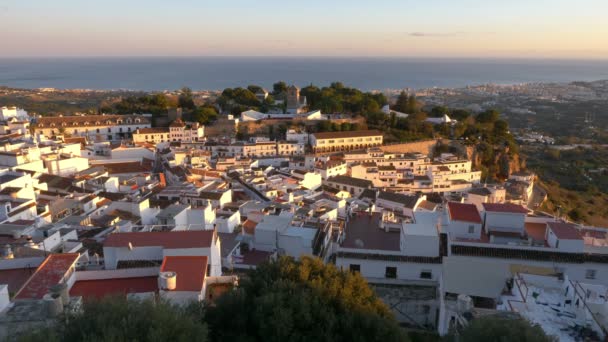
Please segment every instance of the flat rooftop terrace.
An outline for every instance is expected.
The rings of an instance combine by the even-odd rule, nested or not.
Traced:
[[[369,249],[391,251],[400,251],[400,232],[392,231],[386,232],[378,227],[382,216],[381,213],[373,213],[370,217],[369,213],[364,213],[360,212],[350,219],[346,226],[345,233],[346,238],[340,247],[346,248]]]

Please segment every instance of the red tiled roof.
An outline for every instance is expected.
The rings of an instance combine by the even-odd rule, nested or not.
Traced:
[[[160,271],[163,272],[176,272],[176,286],[175,291],[202,291],[207,269],[207,264],[208,260],[206,256],[165,256]]]
[[[103,164],[109,174],[137,173],[144,173],[152,171],[152,164],[144,162],[139,162],[127,162],[109,163]]]
[[[551,229],[558,239],[577,240],[582,240],[582,236],[574,224],[570,223],[556,222],[547,222],[548,227]]]
[[[20,289],[27,280],[31,277],[35,270],[35,268],[27,269],[29,268],[17,268],[19,269],[14,269],[0,270],[0,284],[7,284],[9,293],[13,293]]]
[[[15,299],[42,299],[43,296],[49,292],[49,287],[58,284],[63,281],[68,280],[64,278],[70,269],[76,262],[80,255],[79,253],[65,253],[63,254],[52,254],[47,257],[28,281],[23,286],[15,296]]]
[[[528,210],[522,206],[510,203],[483,203],[483,208],[484,206],[485,211],[492,212],[515,213],[520,213],[527,214]]]
[[[156,292],[158,291],[158,279],[155,275],[148,277],[118,278],[81,281],[77,281],[70,290],[70,295],[75,296],[81,296],[85,298],[100,298],[111,295],[135,293]]]
[[[134,248],[150,246],[161,246],[165,248],[209,248],[215,235],[214,230],[192,230],[190,231],[174,231],[152,232],[142,232],[114,233],[109,235],[104,242],[104,247],[128,247],[130,242]]]
[[[450,217],[451,220],[467,222],[476,223],[480,224],[482,221],[478,211],[474,204],[469,204],[453,202],[449,202],[448,205]]]

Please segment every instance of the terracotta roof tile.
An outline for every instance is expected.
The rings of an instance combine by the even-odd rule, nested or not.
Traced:
[[[77,253],[65,253],[63,254],[52,254],[47,257],[28,281],[23,286],[15,296],[15,299],[42,299],[44,295],[49,292],[49,287],[58,284],[63,281],[67,281],[64,278],[71,268],[76,262],[81,254]]]
[[[104,279],[81,281],[77,281],[70,290],[70,296],[81,296],[85,298],[101,298],[119,294],[124,295],[132,293],[158,292],[158,277],[154,276],[149,276],[147,277],[119,278],[109,279]]]
[[[527,214],[528,210],[522,206],[510,203],[483,203],[483,208],[484,206],[485,211],[492,212],[514,213],[518,213]]]
[[[163,272],[176,272],[176,286],[175,291],[202,291],[207,269],[207,264],[208,260],[206,256],[165,256],[160,271]]]
[[[88,127],[105,126],[128,125],[141,125],[150,124],[150,121],[146,117],[139,115],[87,115],[83,116],[65,116],[61,117],[57,116],[53,117],[42,117],[37,119],[36,127],[54,127],[50,124],[54,124],[58,127],[62,127],[62,123],[66,123],[66,127]],[[122,119],[122,124],[117,122]],[[127,123],[130,119],[131,123]],[[136,122],[137,119],[140,122]]]
[[[128,247],[130,242],[134,248],[152,246],[161,246],[165,248],[208,248],[212,245],[212,240],[215,236],[214,230],[192,230],[190,231],[174,231],[152,232],[113,233],[108,236],[104,243],[104,247]]]
[[[582,240],[581,234],[574,224],[570,223],[556,222],[547,222],[548,227],[556,235],[558,239],[573,240]]]
[[[481,224],[482,222],[479,212],[474,204],[469,204],[453,202],[448,203],[449,214],[451,220],[467,222]]]

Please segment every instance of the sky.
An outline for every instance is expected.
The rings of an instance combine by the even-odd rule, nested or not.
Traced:
[[[113,56],[336,56],[447,57],[608,59],[608,0],[396,0],[310,0],[304,1],[276,0],[91,0],[0,0],[0,57]]]

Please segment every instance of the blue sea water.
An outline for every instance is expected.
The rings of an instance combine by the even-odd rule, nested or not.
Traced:
[[[367,90],[397,89],[401,88],[456,87],[488,83],[509,84],[528,82],[552,82],[585,81],[608,79],[608,60],[534,60],[512,59],[439,59],[401,58],[249,57],[131,57],[124,58],[0,58],[0,85],[25,88],[51,87],[65,89],[77,88],[88,89],[172,90],[187,86],[196,90],[210,90],[255,84],[270,88],[275,81],[282,80],[302,86],[312,83],[322,86],[338,80],[347,85]]]

